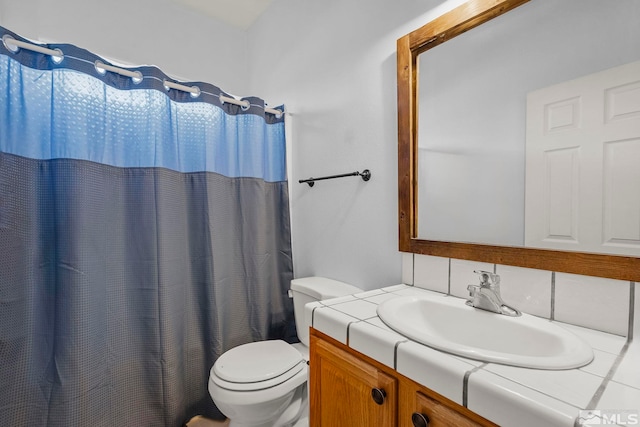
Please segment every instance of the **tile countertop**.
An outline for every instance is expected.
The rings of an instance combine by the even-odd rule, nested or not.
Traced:
[[[400,296],[429,294],[447,298],[456,298],[403,284],[308,304],[305,314],[313,327],[352,348],[396,370],[400,373],[504,427],[619,425],[640,425],[640,342],[629,342],[623,337],[558,322],[553,322],[581,337],[592,346],[595,357],[591,363],[579,369],[561,370],[541,370],[515,367],[467,359],[439,351],[410,340],[387,327],[376,314],[377,305],[388,299]],[[588,417],[593,421],[581,423],[579,417]]]

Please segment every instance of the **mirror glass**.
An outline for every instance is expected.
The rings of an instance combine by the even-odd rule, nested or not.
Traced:
[[[538,200],[527,198],[534,192],[527,186],[525,171],[528,165],[525,146],[527,138],[527,94],[545,88],[640,60],[640,2],[632,0],[534,0],[418,55],[418,143],[417,238],[429,240],[512,246],[525,246],[525,216],[531,221],[537,210],[525,209],[525,203],[536,204]],[[630,210],[640,209],[640,175],[630,172],[618,178],[615,185],[624,187],[629,197]],[[624,101],[629,112],[640,111],[640,78]],[[561,187],[557,196],[559,209],[566,205],[565,211],[577,216],[584,207],[564,199]],[[635,165],[640,164],[640,138],[617,152],[627,156],[636,156]],[[553,242],[536,246],[567,250],[591,251],[584,247],[573,248],[559,236],[557,247]],[[593,181],[597,187],[605,178],[593,176],[580,180],[583,192]],[[635,256],[640,256],[640,218],[636,224],[638,235]],[[578,163],[579,173],[586,173],[587,165]],[[592,252],[610,252],[598,247]],[[560,230],[567,224],[556,224]],[[614,249],[609,253],[625,253]],[[579,148],[575,152],[584,157]],[[563,174],[566,166],[559,167]]]

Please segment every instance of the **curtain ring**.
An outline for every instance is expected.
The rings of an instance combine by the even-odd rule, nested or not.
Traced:
[[[61,49],[57,48],[53,50],[55,50],[58,54],[56,55],[52,55],[50,56],[52,61],[56,64],[60,64],[64,59],[64,55]]]
[[[94,66],[97,73],[104,76],[105,75],[107,71],[105,68],[101,68],[102,65],[104,65],[102,61],[98,60],[97,60],[94,62]]]
[[[140,84],[143,80],[144,79],[143,74],[139,71],[135,71],[136,76],[132,76],[131,78],[134,84]]]
[[[15,38],[8,34],[4,34],[2,38],[2,41],[6,49],[14,54],[18,52],[20,49],[18,46],[7,42],[7,40],[15,40]]]

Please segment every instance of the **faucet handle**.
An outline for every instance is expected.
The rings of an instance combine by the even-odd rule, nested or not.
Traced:
[[[500,282],[500,276],[497,274],[481,270],[474,270],[474,273],[478,274],[481,282],[481,286],[498,286]]]

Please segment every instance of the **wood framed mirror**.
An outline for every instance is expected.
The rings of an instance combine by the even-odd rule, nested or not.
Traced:
[[[399,250],[405,252],[546,270],[640,282],[640,257],[508,246],[429,240],[418,238],[418,80],[418,55],[516,8],[528,2],[542,0],[471,0],[399,39],[397,45],[398,122],[398,194]]]

